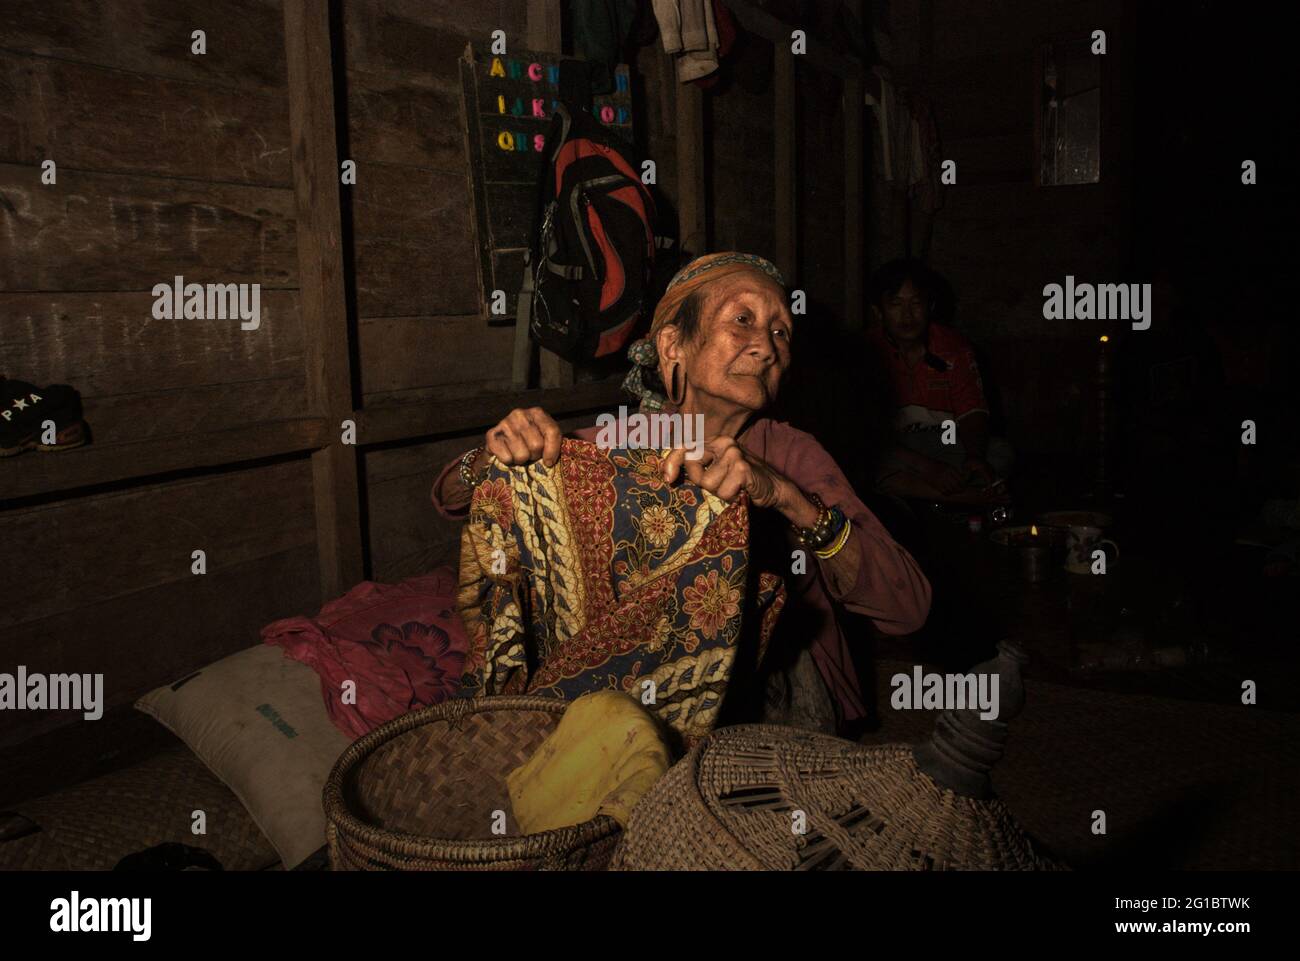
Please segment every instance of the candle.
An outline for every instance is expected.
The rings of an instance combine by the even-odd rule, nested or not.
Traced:
[[[1046,579],[1050,566],[1050,549],[1044,545],[1034,545],[1022,548],[1020,552],[1022,574],[1026,580],[1032,583],[1040,582]]]
[[[1051,550],[1046,538],[1039,536],[1037,525],[1031,525],[1029,535],[1021,540],[1019,553],[1022,577],[1033,584],[1046,579],[1049,571]]]

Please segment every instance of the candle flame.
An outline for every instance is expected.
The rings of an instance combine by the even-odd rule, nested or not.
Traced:
[[[1031,536],[1038,536],[1038,530],[1035,525],[1031,525]]]
[[[1101,343],[1108,343],[1109,339],[1108,335],[1103,335],[1099,338]]]

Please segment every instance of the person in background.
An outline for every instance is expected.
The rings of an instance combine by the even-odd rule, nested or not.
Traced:
[[[1013,458],[1006,441],[990,437],[988,408],[978,367],[970,343],[954,329],[931,321],[937,277],[918,260],[900,259],[882,266],[873,277],[869,290],[874,324],[867,334],[886,385],[894,415],[892,447],[883,454],[876,475],[876,486],[882,493],[938,501],[996,504],[1007,500],[1005,481]]]

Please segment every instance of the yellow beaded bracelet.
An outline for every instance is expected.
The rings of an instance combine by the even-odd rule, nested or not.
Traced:
[[[815,551],[817,557],[821,559],[829,559],[835,556],[846,544],[850,534],[852,525],[851,520],[846,516],[844,520],[844,524],[835,542],[824,550],[819,550]]]

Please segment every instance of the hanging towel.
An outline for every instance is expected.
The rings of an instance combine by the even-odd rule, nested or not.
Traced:
[[[717,70],[719,39],[711,0],[653,0],[653,9],[659,26],[664,52],[676,55],[676,71],[679,83],[686,83],[708,75]]]

